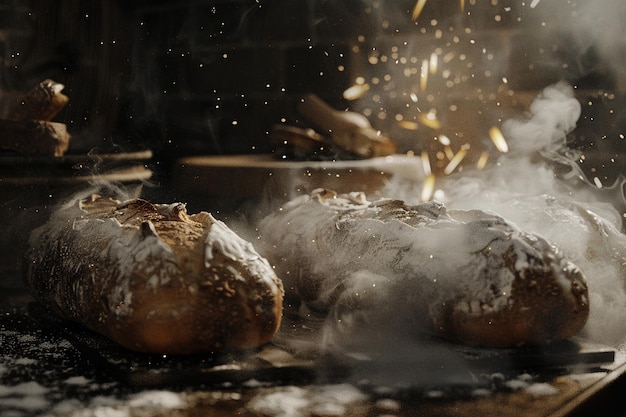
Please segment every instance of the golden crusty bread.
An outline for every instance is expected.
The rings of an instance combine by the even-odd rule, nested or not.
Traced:
[[[12,120],[0,119],[0,151],[10,151],[25,155],[52,156],[60,157],[64,155],[69,147],[71,136],[68,132],[65,124],[56,122],[33,120]]]
[[[584,327],[589,313],[587,284],[579,268],[559,254],[555,247],[540,237],[522,231],[500,217],[481,211],[446,210],[444,206],[434,202],[412,205],[396,200],[368,201],[361,192],[341,196],[323,189],[290,202],[261,222],[262,254],[272,262],[283,279],[287,294],[294,293],[311,309],[328,314],[329,327],[344,332],[340,338],[344,340],[374,325],[409,333],[425,329],[447,339],[467,344],[494,347],[507,347],[548,342],[573,336]]]
[[[69,98],[61,92],[66,86],[50,79],[46,79],[37,85],[21,97],[9,113],[8,119],[13,120],[25,120],[48,121],[52,120],[65,106],[69,102]]]
[[[0,119],[0,151],[9,151],[21,154],[34,155],[63,156],[68,149],[71,136],[68,132],[65,124],[51,121],[63,108],[69,101],[68,97],[61,92],[65,86],[52,80],[48,79],[39,84],[22,96],[17,99],[12,108],[9,109],[6,119]]]
[[[183,204],[155,204],[139,199],[123,202],[95,195],[85,198],[78,198],[54,212],[49,222],[31,233],[26,259],[25,278],[28,287],[35,298],[56,313],[106,336],[129,349],[151,353],[174,354],[214,353],[255,348],[270,341],[277,330],[282,316],[282,284],[267,261],[258,254],[249,242],[242,239],[224,224],[205,212],[188,215]]]

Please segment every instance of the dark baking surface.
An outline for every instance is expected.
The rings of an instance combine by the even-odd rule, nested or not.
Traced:
[[[374,348],[367,352],[346,352],[341,355],[320,354],[319,349],[319,322],[303,322],[288,313],[274,342],[256,351],[219,356],[205,355],[182,357],[143,354],[122,349],[110,341],[79,326],[52,316],[21,290],[3,290],[0,305],[0,416],[61,415],[95,415],[103,410],[130,410],[137,415],[211,415],[222,412],[248,416],[266,416],[286,411],[268,408],[276,397],[296,408],[286,410],[296,416],[323,415],[372,416],[384,414],[399,416],[426,415],[456,416],[485,415],[560,416],[585,414],[590,407],[607,415],[621,415],[622,410],[609,402],[624,385],[625,358],[613,349],[580,340],[559,342],[548,346],[517,349],[478,349],[432,341],[416,350],[398,349],[392,356]],[[161,404],[166,393],[174,396],[184,404]],[[138,396],[159,394],[160,400],[137,402]],[[320,401],[334,405],[334,410],[319,411]],[[393,344],[384,351],[395,351]]]
[[[74,185],[88,183],[93,180],[94,175],[102,175],[102,179],[112,181],[138,181],[150,179],[152,172],[146,166],[152,157],[152,151],[148,150],[134,152],[102,153],[93,152],[86,154],[67,154],[59,157],[23,155],[6,152],[0,152],[0,177],[3,186],[31,186]]]

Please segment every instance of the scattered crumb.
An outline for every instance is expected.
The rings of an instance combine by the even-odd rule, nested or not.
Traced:
[[[524,390],[533,395],[538,396],[556,395],[559,391],[557,388],[550,384],[546,383],[533,383]]]

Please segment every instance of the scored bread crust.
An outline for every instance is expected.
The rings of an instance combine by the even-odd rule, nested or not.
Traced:
[[[262,254],[268,258],[283,278],[287,294],[294,293],[311,309],[327,314],[333,325],[341,327],[343,332],[352,322],[356,328],[346,330],[360,333],[363,325],[370,326],[374,323],[397,330],[401,323],[427,330],[447,339],[471,345],[506,347],[549,342],[574,336],[584,327],[589,313],[588,291],[585,278],[578,268],[541,237],[524,232],[500,217],[481,211],[446,210],[443,205],[433,202],[410,206],[401,201],[387,199],[371,202],[361,193],[338,195],[327,190],[316,190],[312,194],[295,199],[261,222]]]
[[[46,79],[30,90],[19,99],[8,115],[8,119],[13,120],[23,120],[50,121],[62,110],[69,101],[68,97],[62,93],[65,86],[50,79]]]
[[[151,353],[174,354],[217,353],[255,348],[270,341],[277,330],[282,316],[282,284],[267,261],[258,254],[250,243],[241,238],[225,225],[206,212],[188,215],[183,204],[154,204],[138,198],[124,202],[95,195],[88,198],[78,198],[54,212],[49,222],[31,233],[26,261],[25,282],[35,298],[60,316],[70,319],[108,337],[126,348]]]

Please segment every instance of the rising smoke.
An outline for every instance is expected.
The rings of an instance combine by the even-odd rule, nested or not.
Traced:
[[[505,136],[509,139],[511,152],[500,156],[497,163],[485,170],[467,169],[460,173],[439,180],[435,196],[450,209],[479,209],[498,214],[525,230],[543,237],[554,244],[580,267],[588,279],[591,296],[591,313],[585,332],[593,340],[618,346],[626,342],[626,326],[622,325],[626,306],[626,294],[623,289],[626,271],[623,261],[626,257],[626,237],[622,232],[622,214],[615,208],[624,206],[623,193],[614,193],[615,201],[605,202],[607,196],[585,181],[574,161],[570,161],[568,175],[556,175],[554,160],[564,163],[560,153],[566,147],[565,134],[574,128],[580,107],[571,87],[564,83],[548,87],[534,100],[529,118],[509,121],[503,124]],[[417,203],[420,194],[417,188],[393,182],[387,191],[387,195]],[[571,177],[578,179],[572,183]]]
[[[538,86],[540,92],[524,112],[502,121],[502,129],[509,145],[509,152],[494,156],[485,170],[466,165],[462,171],[449,176],[437,178],[434,198],[444,203],[450,209],[479,209],[502,216],[522,229],[545,238],[576,263],[587,277],[590,292],[591,314],[582,335],[591,340],[624,349],[626,345],[626,327],[623,323],[626,312],[625,278],[626,236],[621,232],[624,209],[623,177],[612,187],[599,188],[588,180],[580,169],[566,138],[576,127],[582,111],[577,80],[586,79],[591,73],[612,74],[618,91],[623,91],[625,74],[617,56],[624,56],[626,41],[618,16],[623,18],[626,8],[620,0],[602,2],[544,1],[524,5],[522,17],[541,27],[554,27],[566,32],[574,47],[551,63],[563,68],[562,81],[555,84]],[[385,371],[376,369],[377,377],[408,383],[427,380],[435,376],[451,377],[437,368],[421,376],[411,372],[411,360],[420,357],[420,363],[448,364],[451,369],[457,366],[456,357],[440,347],[419,341],[409,323],[393,320],[393,313],[380,317],[378,321],[364,325],[360,311],[353,316],[330,317],[324,331],[324,342],[329,346],[352,352],[364,350],[390,368]],[[367,95],[352,107],[375,116],[377,106],[388,118],[395,113],[394,102],[408,121],[404,98],[415,97],[410,107],[420,112],[435,104],[445,107],[449,104],[441,91],[431,91],[432,96],[444,102],[427,101],[417,85],[410,85],[405,69],[398,70],[398,61],[381,64],[380,55],[372,55],[374,79],[379,74],[391,74],[391,81],[382,88],[368,91],[379,100],[372,106]],[[396,177],[390,182],[382,194],[390,198],[398,198],[410,203],[420,203],[422,183]],[[386,276],[360,269],[347,281],[353,285],[345,290],[345,294],[358,292],[376,282],[385,282]],[[502,61],[508,58],[496,55],[488,64],[491,70],[504,70]],[[411,51],[420,52],[412,43],[399,48],[409,59]],[[392,294],[380,293],[392,307],[396,304]],[[470,69],[476,74],[482,73],[484,67],[477,65]],[[545,36],[545,46],[548,50],[555,45]],[[521,77],[525,74],[503,73],[503,77]],[[517,68],[522,73],[529,68]]]

